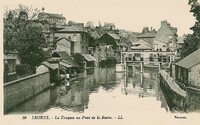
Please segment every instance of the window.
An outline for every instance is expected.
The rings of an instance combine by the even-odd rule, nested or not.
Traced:
[[[142,55],[139,53],[135,53],[134,56],[136,57],[140,57]]]

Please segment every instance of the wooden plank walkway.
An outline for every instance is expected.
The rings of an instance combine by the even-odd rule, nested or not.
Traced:
[[[161,69],[160,74],[164,79],[172,90],[178,94],[183,97],[186,97],[186,91],[180,88],[178,84],[170,77],[168,73],[166,73],[163,69],[162,71]]]

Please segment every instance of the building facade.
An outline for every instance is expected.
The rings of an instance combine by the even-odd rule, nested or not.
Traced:
[[[162,47],[157,49],[165,49],[169,51],[176,51],[177,45],[177,28],[173,27],[172,28],[170,23],[169,23],[165,20],[161,22],[161,26],[159,30],[157,31],[156,36],[157,41],[163,42],[166,45],[162,46],[160,46]],[[154,47],[157,48],[156,46],[158,46],[158,44],[154,44]]]
[[[115,54],[115,58],[119,61],[118,62],[120,61],[121,53],[123,50],[124,52],[127,47],[126,43],[123,41],[121,39],[119,35],[112,33],[105,33],[105,34],[101,36],[98,40],[99,45],[102,46],[108,46],[106,45],[112,46],[112,48]]]
[[[57,40],[56,43],[56,51],[67,51],[68,54],[72,55],[74,52],[74,41],[70,40],[66,38],[61,38]]]
[[[200,53],[200,49],[198,49],[198,50],[189,55],[180,61],[175,64],[175,78],[177,82],[185,85],[186,86],[196,86],[200,87],[200,59],[199,57]]]
[[[45,21],[46,20],[49,24],[59,26],[61,26],[66,24],[66,18],[61,14],[59,14],[49,13],[42,12],[38,14],[38,20],[41,21]]]
[[[73,25],[68,25],[66,26],[65,27],[65,28],[54,33],[55,37],[59,39],[60,38],[66,38],[74,42],[74,53],[86,53],[84,54],[88,53],[89,45],[89,33],[88,33],[82,29],[79,28]]]

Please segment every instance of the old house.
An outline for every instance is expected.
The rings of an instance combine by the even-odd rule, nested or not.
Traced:
[[[138,40],[137,42],[131,43],[133,44],[131,48],[131,50],[142,51],[151,51],[152,49],[151,45],[149,43],[142,39]]]
[[[56,41],[56,51],[67,51],[68,54],[72,55],[74,52],[74,41],[73,41],[69,39],[64,37],[65,38],[61,38]]]
[[[63,74],[71,74],[75,72],[73,71],[75,71],[77,67],[79,67],[75,61],[67,52],[68,51],[55,51],[52,55],[52,59],[59,60],[59,65],[60,73]]]
[[[197,50],[191,54],[186,57],[175,64],[175,77],[176,81],[183,84],[187,86],[196,86],[200,87],[200,49]]]
[[[84,57],[85,61],[85,66],[88,67],[93,67],[95,63],[95,61],[96,61],[94,57],[89,54],[80,54]]]
[[[115,53],[115,57],[119,57],[121,56],[121,52],[125,50],[127,46],[125,42],[122,40],[121,39],[119,35],[112,33],[105,33],[105,34],[101,36],[98,40],[98,44],[99,42],[100,46],[111,45],[113,49],[113,50]],[[120,58],[117,59],[119,63],[120,59]]]
[[[168,51],[169,49],[167,47],[167,42],[165,41],[163,41],[159,39],[155,39],[153,45],[153,50],[156,51]]]
[[[79,24],[77,25],[71,24],[73,25],[68,25],[63,28],[65,29],[60,30],[55,33],[55,37],[59,38],[63,38],[63,37],[68,39],[74,41],[74,53],[86,53],[84,54],[88,53],[89,43],[89,33],[84,30],[84,28],[83,24]]]
[[[98,48],[100,57],[100,61],[105,60],[107,60],[109,58],[115,57],[115,55],[114,50],[113,50],[111,45],[102,45],[104,46],[99,46]]]
[[[59,26],[65,25],[66,23],[66,18],[61,14],[50,13],[46,13],[45,14],[44,9],[43,7],[43,12],[39,13],[38,16],[38,20],[41,21],[45,21],[46,20],[49,24]]]
[[[169,49],[169,51],[176,51],[177,45],[177,28],[173,27],[171,27],[170,23],[169,23],[165,20],[161,22],[161,26],[157,32],[156,35],[156,39],[165,42],[163,43],[167,43],[166,44],[165,48]],[[157,45],[155,44],[154,44],[155,46]]]
[[[143,60],[148,60],[150,55],[150,51],[152,51],[152,48],[150,44],[144,40],[142,39],[141,39],[136,42],[132,43],[132,46],[130,47],[131,48],[126,51],[130,53],[125,56],[127,62],[138,61],[142,59]]]
[[[147,42],[152,46],[153,43],[156,36],[155,37],[156,33],[155,29],[151,28],[150,31],[148,27],[144,27],[141,33],[136,36],[138,42],[140,40],[145,40]]]

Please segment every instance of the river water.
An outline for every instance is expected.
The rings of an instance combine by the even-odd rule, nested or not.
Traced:
[[[183,113],[171,113],[167,104],[164,96],[159,86],[158,77],[158,68],[145,68],[142,74],[138,68],[129,69],[127,72],[117,73],[116,74],[115,67],[110,68],[95,68],[94,73],[90,75],[85,75],[84,77],[76,79],[70,82],[70,86],[64,85],[56,86],[49,89],[30,99],[21,105],[17,107],[12,111],[8,113],[10,117],[11,116],[18,114],[25,115],[30,119],[35,115],[41,115],[50,116],[51,121],[48,123],[53,123],[57,124],[55,119],[59,119],[60,124],[64,124],[69,123],[66,121],[70,121],[69,124],[126,124],[135,123],[152,125],[153,124],[160,124],[164,125],[173,124],[199,124],[199,114],[192,116],[194,115]],[[178,118],[183,118],[181,120]]]
[[[87,75],[81,78],[76,79],[70,82],[70,86],[64,85],[56,86],[49,89],[32,98],[12,111],[11,110],[10,114],[49,113],[56,111],[75,114],[80,113],[88,113],[97,112],[108,113],[115,112],[118,114],[125,113],[131,111],[150,111],[168,112],[169,110],[166,102],[162,92],[158,84],[158,68],[144,68],[144,72],[141,74],[139,69],[135,68],[133,69],[129,69],[128,72],[118,73],[115,72],[115,67],[110,68],[95,68],[93,75]]]

